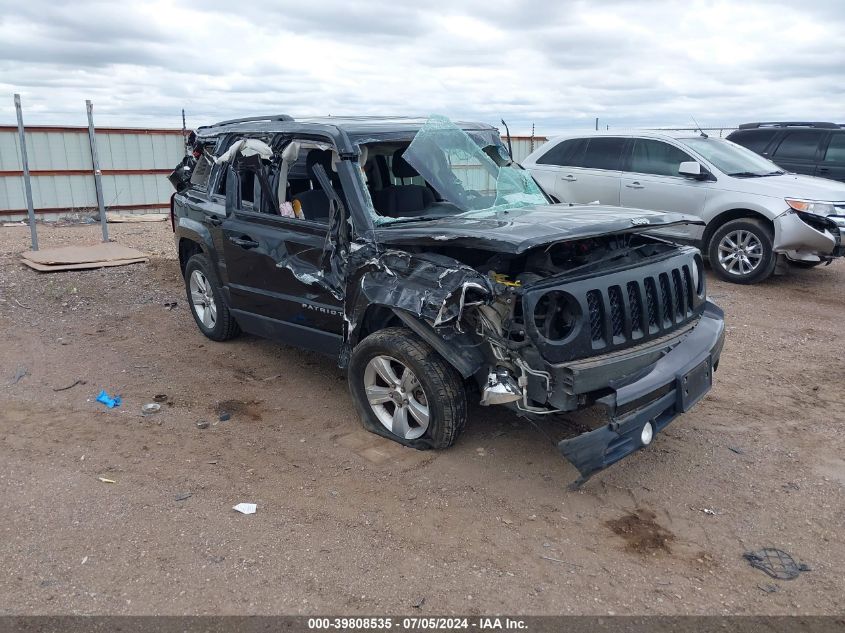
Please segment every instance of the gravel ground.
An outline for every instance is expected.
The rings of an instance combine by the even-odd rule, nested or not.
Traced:
[[[467,430],[450,451],[416,452],[367,434],[356,419],[342,373],[331,360],[248,336],[223,344],[203,339],[187,310],[168,223],[111,225],[114,240],[150,253],[151,263],[93,271],[40,274],[19,265],[17,254],[28,248],[28,228],[0,227],[0,560],[0,614],[456,613],[583,614],[842,614],[845,559],[845,460],[842,340],[845,264],[796,271],[752,288],[710,280],[710,293],[727,312],[728,336],[713,392],[659,436],[652,445],[595,477],[578,493],[565,487],[577,474],[537,430],[503,411],[473,407]],[[793,581],[774,581],[742,560],[743,552],[765,546],[780,547],[813,569]],[[99,227],[39,227],[42,247],[97,242]],[[110,410],[93,399],[101,388],[123,396],[123,406]],[[144,417],[140,408],[157,394],[166,394],[161,412]],[[231,510],[239,502],[257,503],[257,514],[245,516]],[[231,420],[218,422],[219,411],[231,412]]]

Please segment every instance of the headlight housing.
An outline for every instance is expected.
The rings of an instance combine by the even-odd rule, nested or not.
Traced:
[[[786,203],[795,211],[817,215],[824,217],[834,213],[835,210],[833,202],[825,202],[785,198]]]

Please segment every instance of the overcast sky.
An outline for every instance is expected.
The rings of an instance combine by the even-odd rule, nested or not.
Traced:
[[[116,1],[0,0],[0,123],[14,123],[13,92],[22,93],[25,121],[34,124],[85,124],[84,99],[93,100],[97,124],[180,127],[180,108],[186,108],[189,127],[237,116],[284,112],[296,115],[333,114],[439,114],[496,123],[504,116],[514,133],[529,131],[534,121],[539,135],[574,127],[592,127],[595,117],[610,127],[689,125],[693,115],[702,126],[730,126],[742,121],[768,119],[845,120],[845,1],[835,0],[717,2],[698,0],[682,2],[596,0],[592,2],[468,0],[415,1],[381,0],[234,1],[224,0],[161,2]]]

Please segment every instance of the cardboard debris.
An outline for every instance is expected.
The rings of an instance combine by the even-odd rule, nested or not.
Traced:
[[[113,212],[106,212],[107,223],[124,223],[147,222],[152,222],[165,221],[168,217],[167,213],[128,214],[121,214]]]
[[[22,263],[38,271],[46,272],[119,266],[135,263],[145,263],[149,260],[146,254],[138,250],[110,242],[83,247],[77,246],[44,249],[37,251],[29,251],[22,253]]]

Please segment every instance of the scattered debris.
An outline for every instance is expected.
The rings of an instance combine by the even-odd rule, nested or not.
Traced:
[[[29,306],[22,304],[19,300],[15,299],[14,302],[20,307],[27,310],[31,309]]]
[[[715,510],[708,508],[700,508],[700,511],[708,515],[714,516],[717,514]]]
[[[87,556],[86,556],[82,559],[81,564],[82,565],[83,565],[87,562],[89,557]]]
[[[175,501],[183,501],[191,497],[192,496],[192,492],[180,492],[175,495]]]
[[[727,448],[731,451],[735,453],[740,455],[744,455],[745,453],[743,449],[736,447],[728,446]]]
[[[161,408],[160,404],[153,402],[151,403],[147,403],[142,406],[142,413],[146,415],[153,414],[159,412]]]
[[[578,568],[583,568],[583,566],[578,564],[562,560],[548,556],[542,555],[540,557],[545,560],[549,560],[550,561],[568,565]]]
[[[78,385],[83,385],[87,384],[85,380],[78,379],[69,385],[57,388],[53,388],[53,392],[58,392],[68,390]]]
[[[164,302],[163,306],[169,310],[167,311],[171,311],[174,309],[178,306],[178,302],[176,301],[171,301],[167,302]]]
[[[106,214],[107,223],[132,223],[165,221],[168,217],[167,213],[124,214],[107,211]]]
[[[423,596],[413,603],[412,606],[413,608],[420,609],[425,604],[426,598]]]
[[[787,492],[792,491],[796,491],[800,490],[800,485],[796,482],[787,482],[780,487]]]
[[[167,402],[168,398],[167,394],[155,394],[153,400],[154,402],[161,403]]]
[[[97,477],[100,482],[111,484],[115,484],[116,482],[117,481],[104,477],[100,476],[102,477]]]
[[[219,414],[218,418],[220,422],[224,422],[230,420],[231,418],[231,414],[227,412],[226,412]]]
[[[25,365],[20,365],[11,380],[10,385],[15,385],[27,375],[29,374],[28,370]]]
[[[109,408],[113,408],[121,406],[122,400],[118,394],[113,397],[109,396],[106,390],[102,389],[96,398],[96,401],[101,403],[105,405]]]
[[[209,422],[205,420],[200,420],[196,422],[196,427],[201,430],[206,429],[209,427]]]
[[[217,460],[213,460],[205,462],[210,465],[216,465],[218,463]]]
[[[779,549],[766,547],[756,551],[747,552],[742,555],[749,563],[753,567],[757,568],[773,578],[783,580],[790,580],[798,577],[800,572],[812,571],[810,567],[804,564],[798,563],[793,559],[791,555]]]
[[[233,510],[234,510],[243,514],[252,514],[256,513],[257,505],[253,503],[243,503],[243,502],[233,506]]]
[[[148,257],[144,252],[114,243],[108,242],[85,247],[73,246],[67,247],[43,249],[38,251],[27,251],[22,254],[21,262],[30,267],[41,272],[49,272],[119,266],[135,263],[148,263]]]
[[[767,583],[765,584],[758,584],[757,587],[762,591],[766,593],[774,593],[779,591],[779,586],[771,583]]]

